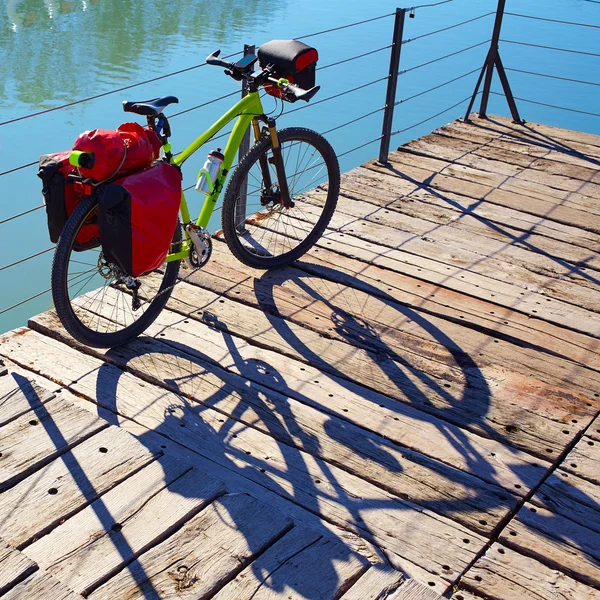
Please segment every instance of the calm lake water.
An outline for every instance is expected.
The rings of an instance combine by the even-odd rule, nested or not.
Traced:
[[[275,38],[292,38],[393,12],[396,1],[361,2],[344,0],[224,0],[220,2],[197,0],[143,0],[4,0],[0,5],[0,51],[2,55],[0,123],[198,65],[217,47],[227,54],[242,50],[244,42],[257,45]],[[216,68],[202,67],[46,114],[0,126],[0,173],[37,160],[40,154],[69,149],[80,132],[95,128],[112,128],[129,119],[121,110],[121,101],[175,94],[181,102],[169,115],[234,91],[238,85]],[[280,118],[280,125],[304,125],[322,132],[384,106],[385,81]],[[506,43],[501,46],[504,66],[600,83],[600,57],[550,51]],[[320,67],[385,46],[392,40],[393,16],[306,39],[320,52]],[[599,30],[506,16],[502,38],[599,53]],[[515,96],[598,113],[600,88],[512,72],[508,73]],[[410,67],[490,38],[493,15],[457,28],[406,44],[402,52],[402,69]],[[50,247],[44,210],[0,225],[0,267]],[[386,50],[318,72],[318,83],[323,87],[314,102],[388,75],[389,56]],[[399,77],[398,100],[480,67],[488,47],[484,45]],[[48,288],[52,251],[23,264],[0,271],[0,311]],[[394,129],[406,128],[465,98],[474,88],[477,72],[440,89],[396,107]],[[495,0],[458,0],[436,8],[418,10],[415,18],[406,20],[406,39],[496,10]],[[0,221],[41,204],[41,184],[34,165],[0,177]],[[600,25],[600,0],[551,0],[523,2],[508,0],[508,10],[549,18]],[[600,118],[518,102],[521,116],[527,120],[600,134]],[[184,147],[229,106],[230,98],[177,117],[172,121],[174,149]],[[327,135],[339,155],[381,134],[381,112]],[[0,332],[25,324],[28,317],[52,307],[48,293],[0,316]],[[463,115],[466,104],[393,138],[392,148]],[[377,155],[377,143],[340,157],[342,170],[347,170]],[[206,154],[216,143],[199,152],[184,169],[184,185],[191,185]],[[508,115],[504,98],[492,97],[488,113]],[[199,198],[190,192],[187,197],[191,207],[199,207]]]

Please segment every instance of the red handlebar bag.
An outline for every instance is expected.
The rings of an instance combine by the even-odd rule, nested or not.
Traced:
[[[98,198],[98,223],[104,255],[108,261],[118,266],[124,274],[137,277],[152,271],[162,264],[169,250],[177,224],[182,192],[182,179],[180,169],[162,161],[145,170],[125,177],[114,182],[99,186],[96,191]]]
[[[79,168],[81,175],[99,182],[149,167],[159,156],[161,145],[160,139],[155,132],[134,122],[121,124],[115,131],[97,129],[85,132],[80,135],[73,146],[73,150],[94,153],[95,162],[92,168]]]

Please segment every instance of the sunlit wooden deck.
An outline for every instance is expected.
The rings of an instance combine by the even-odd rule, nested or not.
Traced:
[[[27,327],[3,335],[0,348],[6,370],[0,372],[0,597],[54,600],[144,598],[434,600],[442,595],[458,600],[593,600],[600,596],[600,137],[538,125],[518,126],[496,117],[467,124],[455,122],[392,153],[388,167],[371,162],[344,174],[338,210],[319,246],[293,267],[265,274],[239,265],[219,241],[208,266],[177,286],[169,305],[145,337],[108,353],[78,346],[66,335],[52,311],[33,317]]]

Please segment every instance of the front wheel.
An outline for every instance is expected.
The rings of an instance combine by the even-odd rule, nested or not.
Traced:
[[[53,261],[51,280],[52,295],[56,311],[63,325],[73,338],[86,345],[94,347],[112,347],[121,345],[141,334],[156,318],[168,300],[178,276],[179,261],[170,262],[162,269],[133,279],[120,272],[117,266],[110,263],[104,257],[101,246],[76,252],[76,240],[82,229],[93,220],[98,205],[94,197],[88,195],[74,210],[64,227],[57,245]],[[181,246],[181,227],[178,221],[170,251],[177,252]]]
[[[327,140],[315,131],[303,128],[287,128],[278,132],[282,155],[292,206],[286,208],[283,203],[275,165],[270,137],[261,138],[241,160],[227,187],[222,210],[222,226],[226,241],[234,256],[243,263],[254,268],[266,269],[285,266],[298,259],[316,243],[329,223],[335,209],[340,189],[340,173],[338,161],[333,149]],[[269,174],[265,178],[265,168]]]

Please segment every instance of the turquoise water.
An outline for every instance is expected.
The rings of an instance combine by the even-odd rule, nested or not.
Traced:
[[[271,39],[296,37],[393,12],[397,3],[386,0],[371,3],[351,1],[225,0],[221,1],[183,0],[168,3],[156,0],[6,0],[0,8],[0,50],[2,54],[0,123],[197,65],[218,47],[226,54],[240,51],[244,43],[260,44]],[[173,93],[181,100],[169,115],[234,91],[237,84],[224,76],[219,68],[203,67],[43,115],[0,126],[0,173],[37,160],[40,154],[69,149],[81,130],[114,127],[128,119],[121,110],[121,100],[140,100]],[[323,89],[307,109],[281,117],[281,125],[304,125],[322,132],[384,106],[385,81],[321,104],[315,102],[388,75],[389,54],[384,50],[359,59],[319,71],[317,80]],[[502,43],[501,54],[506,67],[600,83],[600,58]],[[320,67],[388,45],[392,39],[393,17],[382,18],[365,24],[309,38],[305,41],[319,48]],[[506,16],[502,38],[599,53],[599,30]],[[512,72],[508,72],[515,96],[598,113],[600,88]],[[493,15],[403,46],[401,68],[408,68],[490,38]],[[50,247],[43,209],[0,226],[0,267]],[[399,77],[397,99],[403,99],[481,66],[488,46],[484,45]],[[0,271],[0,311],[48,288],[51,251],[23,264]],[[429,94],[403,103],[395,110],[394,129],[404,129],[467,97],[474,87],[477,72]],[[406,39],[496,10],[494,1],[457,0],[436,8],[418,10],[415,18],[406,20]],[[35,165],[0,177],[0,220],[42,204]],[[593,0],[550,0],[524,3],[508,0],[507,11],[600,25],[600,3]],[[519,102],[520,115],[527,120],[600,134],[600,118]],[[185,146],[229,106],[230,98],[172,119],[174,149]],[[327,135],[339,155],[381,135],[381,112]],[[49,293],[0,316],[0,332],[26,323],[27,318],[52,306]],[[393,138],[392,147],[420,136],[464,113],[466,104]],[[340,157],[343,171],[378,155],[375,143]],[[211,145],[190,160],[184,173],[186,186],[191,184]],[[504,99],[492,96],[488,113],[509,115]],[[199,197],[191,191],[187,198],[194,212],[199,206]]]

